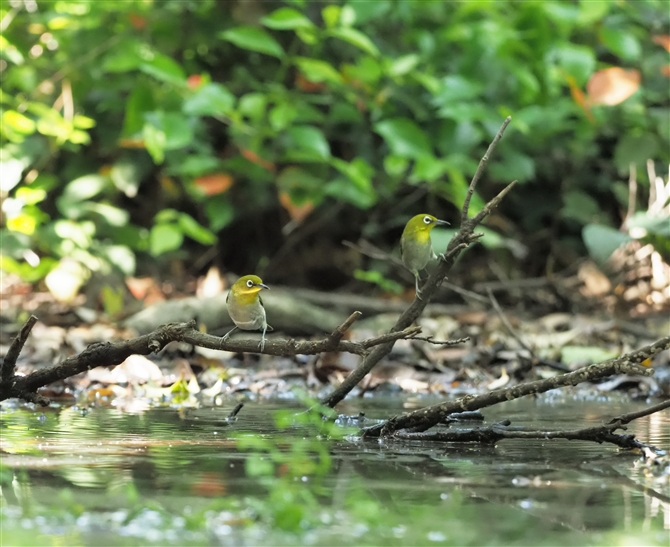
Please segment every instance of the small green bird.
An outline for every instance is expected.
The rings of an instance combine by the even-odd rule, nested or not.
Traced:
[[[261,353],[264,348],[266,331],[273,331],[272,327],[267,324],[265,308],[259,294],[262,289],[270,289],[267,285],[263,284],[261,278],[255,275],[248,275],[240,278],[232,285],[226,300],[229,314],[236,326],[222,337],[224,342],[236,329],[249,330],[262,330],[262,338],[259,346]]]
[[[417,297],[420,298],[419,279],[419,272],[425,268],[430,259],[438,258],[433,250],[430,235],[431,230],[438,225],[449,225],[450,223],[428,214],[420,214],[411,218],[407,223],[403,231],[401,238],[401,254],[403,263],[409,271],[413,273],[415,277],[415,285]]]

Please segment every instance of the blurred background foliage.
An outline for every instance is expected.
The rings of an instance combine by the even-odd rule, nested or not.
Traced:
[[[0,267],[29,281],[75,279],[74,294],[92,273],[117,276],[199,274],[212,265],[240,274],[257,271],[267,282],[337,288],[349,282],[396,290],[399,277],[388,263],[370,260],[340,242],[363,238],[388,251],[395,249],[404,223],[413,213],[428,212],[455,222],[470,178],[505,116],[514,118],[489,165],[473,203],[476,209],[513,179],[521,183],[489,221],[483,248],[468,256],[492,257],[514,276],[525,277],[561,270],[589,253],[602,260],[631,237],[646,238],[668,252],[667,179],[659,185],[649,173],[666,173],[670,157],[669,14],[665,0],[416,2],[407,0],[321,2],[302,0],[271,2],[196,0],[60,1],[8,0],[0,7],[2,253]],[[436,243],[443,248],[451,233],[442,233]],[[466,285],[474,269],[461,270]]]

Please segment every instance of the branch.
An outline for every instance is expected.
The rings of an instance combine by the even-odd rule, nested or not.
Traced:
[[[31,315],[22,327],[14,340],[13,340],[1,366],[0,371],[0,383],[6,383],[14,374],[16,362],[31,331],[37,321],[37,316]]]
[[[501,138],[506,128],[511,121],[511,116],[508,116],[504,121],[501,127],[488,148],[487,151],[480,161],[476,172],[472,180],[465,198],[461,214],[461,225],[468,219],[469,205],[477,184],[494,150]]]
[[[467,214],[471,197],[484,167],[511,120],[509,116],[503,123],[482,159],[470,185],[463,209],[464,213],[461,219],[461,227],[450,242],[436,269],[428,278],[421,291],[421,298],[415,297],[413,302],[398,319],[390,332],[402,331],[411,325],[422,313],[436,290],[442,283],[460,253],[472,243],[483,235],[473,233],[476,227],[515,185],[516,181],[512,182],[487,204],[474,219],[468,219]],[[393,341],[376,346],[333,392],[322,400],[321,404],[332,408],[345,398],[348,394],[374,367],[382,359],[393,349]]]
[[[151,333],[130,340],[92,344],[81,353],[68,358],[53,366],[38,370],[26,376],[15,376],[13,364],[37,318],[30,318],[13,343],[2,365],[2,373],[7,375],[0,382],[0,401],[15,397],[34,402],[44,406],[49,405],[49,400],[36,392],[38,388],[100,366],[116,366],[133,354],[146,355],[159,352],[171,341],[179,341],[206,348],[236,352],[258,353],[258,340],[228,340],[224,342],[218,337],[202,333],[195,328],[195,322],[165,324]],[[347,329],[361,316],[360,312],[355,312],[325,339],[314,341],[297,341],[293,339],[267,340],[262,354],[281,356],[309,355],[333,351],[367,355],[370,349],[380,344],[393,344],[397,339],[411,339],[422,331],[420,327],[414,327],[358,342],[345,341],[341,340]]]
[[[456,400],[427,407],[394,417],[381,424],[368,428],[362,433],[367,437],[391,436],[403,429],[409,429],[413,431],[425,431],[442,421],[455,412],[472,411],[532,394],[541,393],[561,387],[575,385],[588,381],[592,382],[614,374],[629,373],[650,376],[654,371],[638,364],[643,361],[670,347],[670,336],[661,339],[653,344],[615,359],[585,367],[573,372],[551,378],[524,383],[505,389],[501,389],[477,396],[469,395]]]

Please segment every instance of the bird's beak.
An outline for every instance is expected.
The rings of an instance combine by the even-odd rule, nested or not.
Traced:
[[[259,288],[270,290],[270,289],[271,288],[266,285],[262,283],[255,285],[259,287],[261,287]]]
[[[435,222],[436,225],[443,225],[447,226],[451,224],[449,222],[444,220],[436,219]]]

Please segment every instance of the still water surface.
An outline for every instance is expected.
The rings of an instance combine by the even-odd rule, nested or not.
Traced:
[[[285,401],[246,404],[235,421],[225,420],[236,401],[226,406],[190,409],[169,407],[123,410],[113,407],[32,409],[4,404],[1,413],[1,545],[434,545],[670,545],[670,477],[643,467],[638,456],[610,446],[586,442],[506,440],[493,447],[481,445],[362,441],[353,434],[339,440],[325,439],[307,425],[292,423],[279,430],[275,422],[277,410],[300,410]],[[485,410],[486,424],[509,418],[514,425],[570,429],[603,423],[603,419],[641,408],[646,404],[614,399],[566,398],[549,394],[538,399],[526,398]],[[378,419],[435,402],[425,398],[404,401],[373,399],[346,401],[339,410],[352,416],[364,411],[368,418]],[[632,422],[630,429],[641,441],[670,450],[670,410]],[[478,427],[477,423],[457,427]]]

